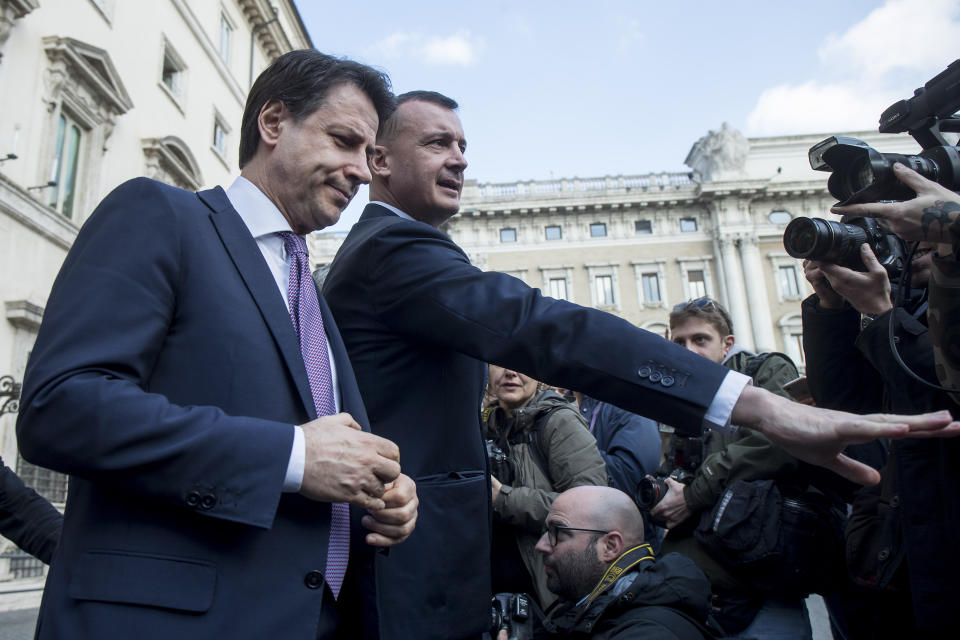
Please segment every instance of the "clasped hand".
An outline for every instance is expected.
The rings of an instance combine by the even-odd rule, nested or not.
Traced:
[[[302,425],[305,443],[305,464],[300,493],[313,500],[332,502],[346,502],[368,510],[362,521],[363,526],[371,531],[366,538],[367,543],[376,546],[392,546],[405,540],[412,532],[416,522],[418,502],[415,484],[412,479],[401,473],[398,446],[391,441],[362,430],[359,424],[347,412],[323,417]]]

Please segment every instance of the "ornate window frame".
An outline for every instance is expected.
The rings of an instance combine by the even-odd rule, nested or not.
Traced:
[[[141,140],[145,161],[145,176],[188,190],[197,191],[204,183],[197,161],[186,143],[181,139],[175,136],[167,136],[163,138],[150,138]]]
[[[647,260],[630,261],[634,271],[638,302],[641,309],[648,308],[668,308],[666,283],[664,273],[665,258],[655,258]],[[660,295],[660,299],[655,301],[647,300],[643,288],[643,275],[656,274]]]
[[[44,101],[47,107],[44,141],[38,169],[38,185],[53,181],[52,170],[56,152],[57,136],[61,113],[76,123],[83,132],[79,153],[73,211],[77,213],[71,218],[79,224],[81,215],[97,195],[98,181],[89,178],[97,175],[118,117],[133,108],[133,103],[108,53],[102,49],[69,37],[49,36],[41,40],[49,62],[44,78]],[[37,190],[34,196],[45,204],[50,196],[44,190]]]

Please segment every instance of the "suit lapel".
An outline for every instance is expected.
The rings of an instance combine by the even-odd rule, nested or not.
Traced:
[[[226,250],[244,281],[279,349],[295,384],[308,417],[312,420],[317,417],[302,356],[296,334],[283,298],[256,242],[220,187],[198,193],[198,197],[212,210],[211,220]]]

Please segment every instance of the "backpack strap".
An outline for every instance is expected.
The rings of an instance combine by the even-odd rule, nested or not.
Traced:
[[[524,443],[529,444],[529,450],[535,463],[541,471],[548,479],[552,487],[554,482],[549,471],[549,466],[547,458],[543,448],[542,439],[542,433],[545,426],[553,414],[557,411],[568,407],[564,405],[556,405],[539,414],[530,429],[514,438],[510,439],[511,444]]]

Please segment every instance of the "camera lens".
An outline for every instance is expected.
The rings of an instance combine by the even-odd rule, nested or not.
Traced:
[[[788,254],[795,258],[815,260],[837,264],[864,271],[859,252],[860,245],[868,240],[866,231],[859,225],[814,218],[798,217],[789,223],[784,232],[784,246]]]
[[[655,506],[662,498],[666,490],[665,480],[648,476],[640,480],[636,493],[636,503],[641,510],[648,510]]]

